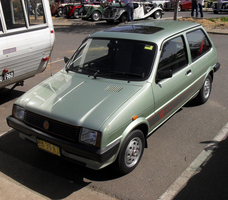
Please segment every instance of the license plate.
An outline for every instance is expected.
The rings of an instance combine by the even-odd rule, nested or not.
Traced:
[[[44,150],[55,155],[61,156],[60,153],[60,149],[59,147],[54,145],[42,140],[38,139],[37,140],[37,144],[39,148]]]
[[[0,75],[0,82],[5,81],[3,80],[7,80],[14,77],[14,71],[10,71],[12,72],[8,72],[2,75]]]

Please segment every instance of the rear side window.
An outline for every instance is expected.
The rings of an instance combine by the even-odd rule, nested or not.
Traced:
[[[5,21],[6,26],[7,30],[11,30],[30,26],[42,24],[46,23],[45,17],[44,13],[42,0],[1,0],[1,3]]]
[[[173,39],[166,42],[163,47],[159,63],[158,70],[159,71],[167,70],[171,70],[174,73],[178,71],[187,65],[188,61],[187,59],[186,48],[183,38],[184,37],[179,36],[179,37]]]
[[[2,3],[2,7],[6,24],[8,30],[17,28],[24,27],[26,26],[25,22],[25,18],[23,10],[22,2],[19,0],[10,1],[8,0],[2,0],[1,3]]]
[[[211,46],[210,42],[209,41],[204,32],[200,29],[193,31],[189,33],[187,33],[187,37],[191,53],[191,56],[193,61],[200,57],[202,55],[206,52],[210,50]]]
[[[1,21],[1,17],[0,19],[0,29],[1,33],[3,30]]]
[[[29,24],[30,26],[35,25],[46,23],[45,16],[44,14],[42,0],[29,0],[31,1],[25,0],[25,4],[28,15]]]

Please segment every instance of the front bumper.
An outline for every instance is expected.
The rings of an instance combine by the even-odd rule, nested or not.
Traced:
[[[8,125],[18,131],[22,134],[22,138],[32,140],[30,141],[36,142],[37,137],[38,138],[45,141],[50,143],[59,147],[61,152],[61,156],[64,157],[77,161],[81,164],[87,167],[95,169],[99,169],[106,165],[104,164],[112,161],[109,161],[112,159],[117,152],[119,147],[120,141],[119,139],[107,147],[101,149],[94,147],[61,139],[50,135],[44,132],[31,127],[27,125],[23,122],[17,119],[12,116],[8,116],[10,117],[7,117],[7,121]]]

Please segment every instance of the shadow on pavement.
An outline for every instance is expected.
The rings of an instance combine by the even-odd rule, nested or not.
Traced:
[[[17,90],[15,90],[11,91],[10,89],[6,88],[1,88],[0,91],[0,105],[1,105],[7,102],[15,99],[19,97],[24,94],[24,92]]]
[[[116,173],[109,167],[97,171],[83,167],[77,165],[73,163],[58,157],[50,154],[38,149],[36,145],[30,142],[20,139],[17,131],[11,130],[0,138],[0,171],[9,177],[13,179],[23,185],[51,199],[62,199],[77,191],[91,183],[92,182],[88,180],[100,181],[104,181],[118,178],[120,176]]]
[[[228,199],[228,155],[228,137],[226,139],[220,142],[217,147],[213,152],[210,159],[201,167],[201,171],[195,175],[189,180],[187,184],[176,196],[173,200],[213,200],[224,199],[222,200]]]

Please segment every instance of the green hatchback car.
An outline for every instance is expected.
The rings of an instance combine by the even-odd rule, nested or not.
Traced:
[[[12,115],[7,118],[8,125],[18,131],[20,137],[36,143],[39,148],[61,157],[73,160],[89,168],[100,169],[111,164],[122,174],[126,174],[132,171],[139,163],[147,144],[147,138],[151,134],[186,103],[193,99],[200,104],[205,103],[209,98],[215,73],[221,65],[217,61],[217,53],[213,43],[204,29],[201,25],[193,22],[175,21],[147,20],[122,25],[95,33],[86,38],[70,59],[65,57],[66,66],[54,75],[36,86],[15,101],[13,108]]]

